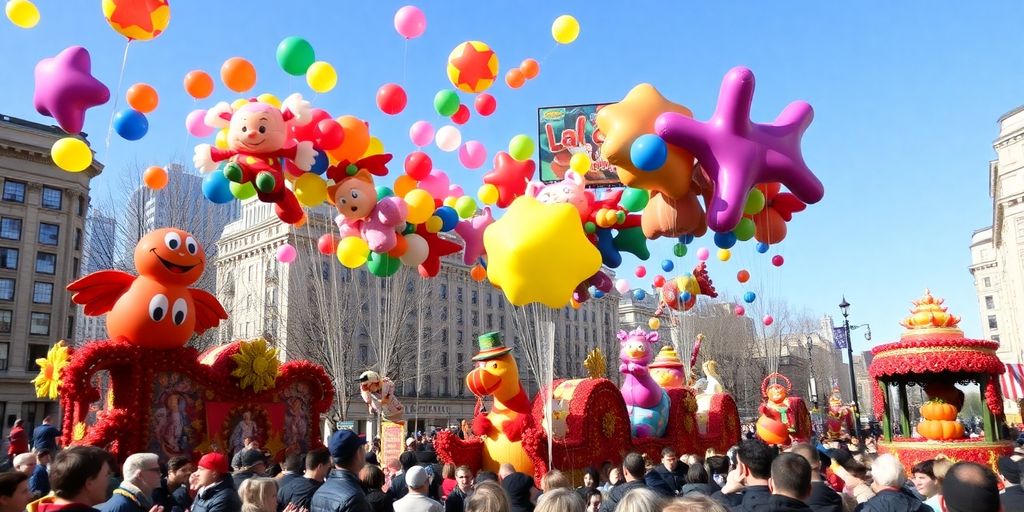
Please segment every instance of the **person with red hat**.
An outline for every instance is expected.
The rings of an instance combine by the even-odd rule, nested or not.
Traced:
[[[198,468],[195,474],[196,484],[199,488],[198,492],[191,508],[191,512],[240,512],[242,505],[241,500],[235,489],[232,481],[227,457],[220,453],[213,452],[205,455],[199,460]]]

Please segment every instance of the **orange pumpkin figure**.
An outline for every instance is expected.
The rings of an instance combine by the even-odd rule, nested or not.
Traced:
[[[68,285],[67,289],[72,293],[72,301],[83,306],[85,315],[97,316],[107,313],[106,326],[110,339],[123,339],[135,345],[158,349],[180,348],[186,344],[194,333],[201,333],[227,319],[227,313],[214,295],[203,290],[187,287],[199,279],[205,268],[205,254],[192,235],[179,229],[163,228],[149,233],[140,240],[134,251],[134,260],[138,276],[115,270],[98,271],[83,277]]]

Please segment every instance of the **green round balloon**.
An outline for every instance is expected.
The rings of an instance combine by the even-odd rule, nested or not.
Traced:
[[[307,70],[315,61],[315,52],[311,44],[303,38],[295,36],[289,36],[282,40],[277,47],[276,56],[278,62],[280,66],[286,73],[296,76],[301,76],[305,74]]]
[[[394,195],[393,191],[389,187],[383,186],[377,186],[376,189],[378,201],[387,197],[390,197]]]
[[[754,237],[756,225],[752,219],[744,217],[742,218],[733,232],[739,241],[747,241]]]
[[[401,230],[402,235],[414,234],[416,231],[416,227],[414,224],[410,223],[406,223],[405,227]]]
[[[234,197],[240,200],[245,200],[254,197],[257,193],[252,183],[249,182],[242,184],[230,181],[229,186],[231,192]]]
[[[532,138],[524,134],[514,136],[510,141],[509,146],[509,153],[512,158],[518,161],[524,161],[531,158],[535,149],[535,144]]]
[[[744,213],[748,215],[753,215],[758,213],[764,209],[766,203],[766,199],[763,193],[758,188],[753,188],[748,195],[744,208]]]
[[[584,229],[586,233],[591,234],[595,233],[597,228],[596,224],[593,222],[586,222],[584,225]]]
[[[448,89],[442,89],[435,95],[434,102],[434,107],[438,114],[445,117],[449,117],[455,114],[458,110],[460,103],[459,97],[455,91]]]
[[[677,257],[684,257],[687,253],[687,246],[681,243],[676,243],[673,247],[673,254]]]
[[[392,276],[398,271],[401,266],[401,260],[386,254],[371,252],[367,264],[367,268],[372,275],[383,278]]]
[[[647,205],[651,196],[647,190],[627,187],[621,196],[620,203],[622,207],[631,212],[638,212],[644,209]]]

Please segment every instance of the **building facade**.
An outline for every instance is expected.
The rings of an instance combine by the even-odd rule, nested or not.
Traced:
[[[65,172],[54,165],[50,157],[50,146],[67,134],[60,129],[0,115],[0,178],[4,182],[0,200],[0,415],[3,419],[3,432],[9,429],[15,418],[22,418],[33,428],[47,415],[59,413],[57,403],[37,398],[31,380],[39,372],[35,360],[45,357],[50,347],[62,339],[73,339],[75,330],[75,310],[64,287],[81,274],[85,214],[89,206],[90,180],[102,172],[102,165],[96,162],[81,173]]]
[[[116,220],[95,209],[90,209],[87,215],[85,226],[85,239],[82,258],[82,276],[101,270],[115,268],[114,249],[116,245]],[[106,339],[106,315],[96,316],[85,316],[82,307],[76,309],[76,331],[75,342],[83,342],[93,340]]]

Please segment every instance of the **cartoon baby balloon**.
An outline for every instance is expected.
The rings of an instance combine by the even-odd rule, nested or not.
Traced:
[[[283,223],[297,224],[304,218],[304,213],[292,191],[285,187],[281,158],[292,160],[297,168],[307,172],[311,167],[317,154],[312,142],[303,141],[290,145],[290,127],[307,125],[312,117],[310,104],[297,93],[288,97],[279,109],[269,104],[253,100],[234,111],[226,102],[219,103],[207,112],[205,123],[210,126],[228,129],[227,136],[228,149],[220,149],[207,144],[196,145],[193,161],[196,167],[205,172],[213,171],[219,162],[229,160],[223,170],[225,177],[236,183],[253,183],[260,201],[275,204],[275,212]]]
[[[68,285],[67,289],[72,293],[72,301],[83,306],[85,315],[97,316],[107,313],[106,325],[110,339],[123,339],[135,345],[157,349],[179,348],[185,345],[194,333],[201,334],[229,317],[215,296],[201,289],[189,288],[203,273],[206,261],[203,249],[190,233],[174,228],[164,228],[149,233],[140,240],[135,249],[134,260],[138,276],[115,270],[102,270],[83,277]]]
[[[404,227],[408,211],[407,206],[403,200],[394,196],[378,199],[372,176],[384,176],[388,172],[386,165],[393,157],[389,154],[368,156],[353,163],[343,161],[327,170],[327,177],[335,182],[328,188],[328,199],[340,213],[336,220],[343,237],[350,236],[358,236],[364,239],[372,251],[379,253],[390,252],[397,244],[397,230]]]

